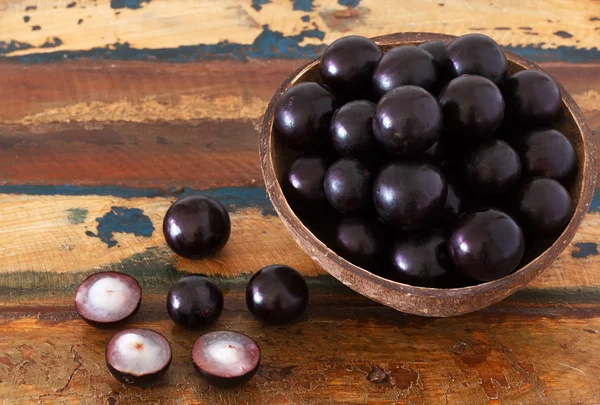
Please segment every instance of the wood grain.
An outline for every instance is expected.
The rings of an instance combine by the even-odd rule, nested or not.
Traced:
[[[152,124],[122,122],[112,123],[65,124],[47,124],[34,126],[0,125],[0,160],[4,163],[0,169],[0,178],[4,184],[105,185],[117,185],[129,187],[190,187],[198,189],[233,186],[253,186],[262,184],[256,149],[258,138],[253,122],[246,120],[237,121],[192,120],[188,121]]]
[[[27,195],[2,195],[0,206],[2,217],[0,259],[0,295],[2,287],[21,288],[32,287],[29,274],[34,273],[38,288],[60,284],[74,285],[89,271],[113,269],[128,271],[130,266],[141,267],[134,275],[142,279],[147,278],[156,284],[162,271],[177,271],[233,277],[252,273],[269,264],[282,262],[297,269],[307,276],[326,274],[297,245],[278,217],[273,216],[264,191],[256,190],[257,198],[244,197],[246,190],[238,191],[241,204],[249,204],[258,199],[255,207],[230,205],[232,221],[232,237],[225,250],[215,257],[197,261],[184,259],[175,255],[166,247],[162,233],[162,217],[176,196],[123,198],[113,196]],[[595,243],[600,239],[600,213],[594,212],[588,214],[573,241],[551,266],[530,284],[530,288],[543,289],[561,287],[600,287],[600,274],[591,270],[600,264],[600,255],[592,250],[581,252],[580,244]],[[123,215],[110,222],[115,207],[124,210],[140,210],[136,216]],[[173,279],[168,277],[161,285],[166,288]],[[109,247],[108,240],[111,236],[116,245]],[[149,234],[142,232],[151,225],[153,229]],[[58,273],[57,277],[48,277],[48,273]],[[226,191],[232,195],[236,190]],[[221,197],[227,204],[227,197]]]
[[[533,307],[528,298],[525,303],[516,298],[475,314],[448,319],[428,319],[404,315],[356,296],[333,296],[315,289],[306,316],[289,327],[264,328],[247,313],[241,292],[233,290],[227,294],[225,311],[213,329],[236,329],[256,339],[264,354],[259,374],[244,387],[231,390],[213,389],[197,377],[189,359],[191,347],[198,334],[173,326],[164,309],[164,293],[146,299],[131,325],[152,328],[164,334],[174,347],[173,363],[164,380],[150,389],[127,387],[114,380],[104,366],[104,345],[115,331],[94,329],[77,318],[68,304],[42,309],[28,316],[26,308],[2,310],[0,314],[0,397],[11,403],[111,403],[124,404],[145,403],[301,404],[366,403],[389,404],[557,404],[593,403],[600,395],[600,367],[594,355],[600,323],[597,303],[563,303]]]
[[[253,60],[243,63],[232,61],[214,61],[199,63],[178,64],[155,62],[151,63],[134,61],[82,61],[73,62],[26,65],[11,63],[0,64],[0,88],[5,89],[4,95],[0,100],[0,118],[5,122],[16,122],[28,125],[51,122],[76,121],[117,121],[126,120],[130,122],[169,121],[196,119],[243,119],[256,118],[261,115],[273,92],[286,75],[297,65],[297,61],[274,60],[263,62]],[[260,72],[261,81],[255,79]]]
[[[7,89],[0,99],[0,118],[5,124],[0,126],[0,180],[6,184],[50,184],[99,185],[114,184],[136,187],[154,187],[185,186],[199,189],[216,187],[261,185],[262,181],[257,156],[258,135],[256,126],[272,94],[281,82],[301,61],[272,60],[267,62],[211,62],[182,64],[128,62],[115,62],[114,66],[104,62],[85,62],[39,65],[0,64],[0,88]],[[600,64],[545,63],[541,66],[557,79],[576,100],[597,137],[600,133]],[[261,75],[260,82],[249,79]]]
[[[214,120],[255,120],[263,114],[272,95],[289,73],[308,61],[275,59],[267,61],[251,60],[247,62],[231,61],[211,61],[181,64],[155,62],[123,61],[86,61],[25,65],[13,63],[0,63],[0,88],[4,90],[0,102],[0,120],[5,123],[16,123],[29,126],[57,122],[109,122],[118,121],[141,122],[172,122],[203,119]],[[547,62],[539,64],[566,88],[586,113],[592,127],[600,129],[600,119],[597,115],[600,110],[600,63],[579,64]]]
[[[164,214],[175,198],[134,198],[130,199],[96,196],[41,196],[35,199],[17,195],[4,195],[0,202],[0,211],[4,215],[0,236],[3,242],[0,252],[0,273],[36,272],[69,273],[96,270],[156,247],[166,247],[161,225]],[[159,256],[163,262],[178,269],[198,273],[233,276],[243,273],[251,273],[273,262],[284,261],[303,270],[306,275],[321,274],[321,270],[305,255],[300,252],[278,218],[272,215],[263,215],[263,208],[242,207],[231,213],[232,225],[232,235],[230,241],[221,253],[206,260],[196,261],[180,258],[164,248]],[[125,213],[119,216],[111,215],[116,207]],[[74,210],[82,214],[77,220],[73,218]]]
[[[224,0],[217,8],[212,1],[160,0],[131,2],[140,8],[111,8],[111,0],[79,0],[74,7],[67,8],[68,1],[54,0],[39,2],[35,10],[26,11],[27,3],[1,0],[0,40],[13,40],[30,45],[30,49],[18,50],[7,53],[11,56],[68,50],[86,50],[128,43],[134,49],[158,49],[201,44],[222,46],[224,41],[235,44],[252,44],[264,33],[266,25],[270,33],[276,32],[288,37],[299,35],[310,29],[314,35],[300,37],[302,45],[328,43],[350,32],[370,37],[401,31],[437,32],[458,35],[470,32],[481,32],[494,36],[502,45],[540,44],[543,49],[561,46],[576,46],[580,48],[592,48],[597,46],[597,21],[592,18],[600,14],[599,6],[595,0],[579,0],[575,8],[570,0],[521,1],[517,8],[511,1],[473,2],[469,0],[425,2],[414,0],[404,1],[401,8],[394,0],[367,0],[347,2],[357,7],[347,7],[334,0],[305,0],[301,1],[275,0],[260,3],[260,11],[252,7],[253,2],[242,0]],[[284,49],[280,49],[282,57],[294,57]],[[30,17],[29,22],[23,23],[26,15]],[[60,38],[60,44],[56,45],[54,38]],[[52,44],[41,49],[46,42]],[[308,21],[301,20],[308,15]]]
[[[198,0],[76,0],[18,1],[0,0],[0,361],[0,403],[73,404],[285,403],[528,404],[596,404],[600,399],[596,346],[600,323],[598,296],[600,290],[598,242],[600,238],[599,195],[569,248],[526,289],[485,310],[454,319],[426,319],[403,315],[364,299],[326,275],[297,247],[266,201],[259,169],[256,125],[270,97],[288,73],[320,53],[324,45],[349,32],[372,36],[403,30],[453,33],[482,32],[523,55],[539,61],[575,98],[596,135],[600,134],[600,54],[597,48],[600,29],[600,3],[594,0],[532,0],[403,2],[366,0]],[[133,274],[144,287],[144,302],[132,325],[158,329],[171,340],[176,358],[165,382],[145,390],[125,387],[112,378],[103,365],[103,350],[112,330],[97,331],[78,319],[72,307],[73,288],[89,273],[103,268]],[[212,389],[196,377],[189,362],[189,351],[197,334],[175,328],[163,308],[168,285],[185,273],[208,273],[226,292],[225,312],[214,328],[237,329],[257,339],[265,354],[259,375],[244,388],[228,391]],[[229,204],[235,229],[230,243],[222,254],[209,260],[189,261],[175,257],[164,244],[159,223],[173,198],[206,189]],[[257,324],[246,310],[242,293],[249,275],[263,265],[277,262],[291,265],[310,277],[311,300],[307,316],[289,327],[265,328]]]

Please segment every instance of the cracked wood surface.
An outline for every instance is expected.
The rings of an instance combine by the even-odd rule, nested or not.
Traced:
[[[147,403],[308,403],[368,403],[465,404],[498,403],[508,404],[591,403],[600,396],[600,366],[595,355],[600,324],[597,302],[581,300],[578,292],[560,297],[573,301],[568,303],[540,300],[532,307],[532,297],[525,293],[519,293],[500,304],[477,313],[449,319],[429,319],[401,314],[351,294],[331,294],[327,289],[311,285],[312,299],[306,315],[295,324],[285,327],[261,327],[245,309],[242,292],[232,288],[226,295],[226,310],[213,328],[241,330],[258,341],[263,352],[263,362],[257,376],[246,386],[231,390],[212,389],[196,376],[190,360],[190,349],[198,334],[173,326],[164,309],[164,293],[151,294],[129,326],[149,327],[166,335],[173,347],[173,363],[163,382],[147,390],[121,385],[105,370],[103,346],[115,330],[96,330],[84,324],[73,314],[68,299],[55,301],[52,306],[32,316],[23,308],[3,308],[0,329],[0,363],[24,402],[108,403],[113,398],[119,404],[134,404],[143,399]]]
[[[599,194],[572,244],[546,272],[524,289],[503,302],[476,313],[449,319],[428,319],[400,314],[359,296],[326,275],[294,243],[266,199],[258,160],[256,127],[270,97],[287,74],[322,51],[324,45],[349,32],[372,36],[403,30],[451,33],[484,32],[508,48],[536,61],[565,86],[578,103],[595,134],[600,134],[600,2],[567,0],[474,2],[465,0],[432,2],[355,0],[256,0],[196,1],[137,0],[17,1],[0,0],[0,369],[0,403],[37,404],[256,404],[362,404],[600,404],[600,357],[596,348],[600,334]],[[99,270],[119,270],[136,276],[145,291],[140,311],[128,325],[155,329],[169,338],[175,355],[166,379],[150,389],[126,387],[112,378],[104,366],[104,346],[115,330],[96,330],[78,319],[72,304],[74,289],[86,275]],[[265,355],[258,375],[243,388],[228,390],[212,389],[196,376],[188,356],[198,334],[173,326],[163,305],[169,286],[184,273],[210,274],[225,292],[225,311],[214,327],[242,331],[257,340]],[[221,255],[194,262],[174,256],[166,247],[161,230],[162,215],[176,197],[205,191],[223,201],[232,213],[232,239]],[[310,307],[302,320],[287,327],[263,327],[253,320],[244,305],[243,290],[251,272],[274,262],[291,265],[307,276],[311,293]]]

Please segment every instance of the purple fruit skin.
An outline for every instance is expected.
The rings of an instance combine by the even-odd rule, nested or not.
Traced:
[[[194,259],[202,258],[213,254],[221,250],[229,240],[231,229],[230,218],[226,208],[218,201],[208,196],[196,195],[182,198],[173,203],[165,215],[163,222],[163,234],[168,245],[175,253],[183,257]]]
[[[518,266],[523,256],[525,249],[524,235],[519,225],[507,214],[496,209],[482,207],[465,213],[455,222],[448,241],[448,247],[451,258],[456,268],[466,276],[475,280],[485,282],[495,280],[511,274]]]
[[[287,266],[281,265],[272,265],[264,268],[253,275],[248,284],[246,292],[246,301],[248,308],[254,317],[266,323],[277,324],[284,324],[292,322],[304,312],[308,303],[309,293],[307,284],[303,277],[295,270]],[[262,297],[261,303],[254,301],[254,293],[260,290]]]
[[[216,321],[222,313],[224,302],[223,295],[219,287],[207,278],[199,275],[191,275],[182,278],[172,285],[168,293],[167,302],[167,311],[174,322],[184,327],[191,328],[200,328],[208,326]],[[176,301],[179,304],[177,308],[171,303]]]

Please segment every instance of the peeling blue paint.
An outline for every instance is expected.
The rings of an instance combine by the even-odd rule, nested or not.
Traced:
[[[221,202],[228,210],[233,211],[249,207],[261,209],[264,215],[275,215],[275,212],[269,200],[265,189],[256,187],[244,188],[227,187],[225,188],[218,188],[201,191],[184,188],[178,197],[190,195],[196,195],[200,194],[209,196]]]
[[[310,17],[309,15],[305,15],[301,17],[301,20],[304,22],[308,22],[310,21]]]
[[[92,195],[107,196],[111,196],[128,199],[138,197],[146,197],[148,198],[168,195],[168,191],[156,188],[143,189],[114,186],[101,186],[97,187],[91,186],[73,186],[68,184],[66,185],[4,185],[0,186],[0,194],[17,194],[43,196],[48,195],[77,196]]]
[[[262,5],[267,4],[271,2],[270,0],[252,0],[252,6],[255,10],[259,11],[262,9]]]
[[[553,34],[562,38],[567,38],[565,39],[572,38],[573,36],[571,33],[561,30],[553,33]]]
[[[293,6],[293,10],[306,11],[313,11],[314,7],[313,2],[313,0],[292,0]]]
[[[15,41],[0,41],[0,60],[14,60],[25,64],[36,63],[55,62],[85,58],[96,60],[158,60],[168,62],[187,62],[201,60],[240,60],[244,61],[250,59],[310,59],[319,57],[326,47],[326,44],[312,44],[300,45],[306,38],[313,38],[322,41],[325,37],[325,32],[316,28],[305,30],[296,35],[287,36],[280,32],[271,30],[267,25],[262,25],[262,31],[255,39],[252,44],[244,44],[222,41],[216,44],[203,44],[183,46],[174,48],[140,49],[132,47],[128,42],[120,43],[79,51],[60,51],[41,53],[19,56],[9,56],[13,51],[35,48],[32,44]],[[582,63],[600,60],[600,50],[596,47],[588,49],[563,46],[550,49],[542,49],[543,43],[526,45],[507,46],[506,49],[530,60],[537,62],[560,61],[576,63]],[[351,4],[349,0],[341,0]]]
[[[57,37],[51,38],[53,39],[48,38],[44,44],[39,47],[41,48],[53,48],[63,45],[63,41],[59,38]]]
[[[109,196],[126,199],[137,198],[175,197],[179,198],[191,195],[206,195],[217,199],[230,211],[247,208],[258,208],[265,215],[275,215],[275,212],[267,196],[265,189],[261,187],[229,187],[201,190],[186,188],[172,188],[168,189],[152,188],[147,189],[141,188],[133,188],[114,186],[79,186],[65,185],[61,186],[13,185],[1,185],[0,194],[12,194],[42,196],[54,195],[71,196],[85,196],[90,195]]]
[[[32,45],[24,42],[21,42],[13,40],[11,41],[0,41],[0,56],[8,54],[12,52],[34,48]]]
[[[598,247],[596,243],[588,242],[584,242],[580,243],[575,243],[575,248],[570,255],[575,258],[585,258],[591,256],[598,255]]]
[[[542,49],[541,47],[543,43],[535,45],[529,44],[531,45],[505,46],[507,50],[517,54],[520,56],[532,61],[537,62],[561,61],[573,63],[581,63],[595,61],[600,59],[600,50],[596,47],[587,49],[585,48],[578,48],[566,46],[560,46],[556,48],[548,49]]]
[[[270,30],[268,25],[262,25],[262,31],[251,44],[240,44],[223,41],[213,45],[206,45],[182,46],[175,48],[149,49],[140,49],[132,48],[129,43],[118,43],[105,47],[82,51],[60,51],[12,57],[1,56],[2,51],[0,46],[0,59],[18,60],[22,63],[37,63],[54,62],[84,58],[95,60],[159,60],[169,62],[186,62],[198,60],[237,60],[260,59],[309,59],[318,57],[326,48],[325,44],[315,45],[311,44],[300,45],[307,38],[315,38],[322,41],[326,33],[316,28],[303,31],[296,35],[284,36],[281,32]],[[9,54],[12,50],[3,53]]]
[[[111,0],[110,4],[112,9],[121,9],[125,8],[132,9],[137,9],[141,8],[143,3],[150,3],[151,0]]]
[[[87,236],[97,237],[110,248],[115,246],[119,243],[114,239],[114,233],[125,233],[132,234],[136,236],[146,237],[150,237],[155,229],[149,217],[145,215],[141,209],[113,206],[110,211],[102,217],[95,219],[98,223],[97,230],[97,234],[86,232]]]
[[[596,213],[600,212],[600,191],[595,191],[592,200],[588,209],[588,212],[592,213]]]
[[[349,8],[355,8],[360,4],[360,0],[338,0],[338,4],[345,6]]]

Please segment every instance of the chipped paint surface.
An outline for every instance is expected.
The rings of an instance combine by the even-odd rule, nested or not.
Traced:
[[[252,0],[252,9],[253,7],[256,11],[260,11],[262,8],[262,6],[271,2],[270,0]]]
[[[26,12],[23,7],[12,6],[3,12],[2,22],[4,37],[0,34],[2,54],[20,62],[40,62],[82,58],[105,59],[158,59],[178,62],[209,59],[284,58],[306,58],[318,54],[321,47],[350,32],[367,36],[377,36],[399,31],[443,32],[458,35],[473,31],[482,32],[493,37],[500,43],[513,49],[535,53],[536,60],[562,60],[575,61],[598,59],[596,32],[597,25],[594,0],[584,0],[580,7],[574,9],[566,2],[560,2],[547,9],[537,9],[533,15],[526,6],[510,13],[503,12],[503,6],[493,2],[480,4],[473,12],[469,0],[460,0],[444,5],[442,14],[438,3],[425,3],[409,0],[400,7],[391,7],[392,1],[379,2],[352,0],[223,0],[217,8],[210,2],[192,2],[180,0],[79,0],[74,7],[65,7],[73,3],[49,0]],[[63,43],[53,48],[40,48],[48,39],[58,38]],[[269,47],[260,48],[255,40],[271,34]],[[31,25],[22,24],[25,14],[41,30],[33,32]],[[568,26],[559,21],[555,16],[569,14]],[[58,11],[62,17],[59,24],[55,18]],[[469,19],[469,13],[476,13],[477,19]],[[319,35],[307,35],[306,30],[312,30]],[[526,30],[520,29],[527,20]]]
[[[573,244],[575,247],[571,254],[572,257],[577,258],[586,258],[586,257],[598,255],[598,247],[596,243],[590,242],[581,242]]]
[[[77,60],[83,58],[95,60],[160,60],[170,62],[192,62],[202,60],[238,60],[245,61],[249,59],[311,59],[319,57],[328,45],[302,44],[307,37],[322,41],[325,36],[323,31],[316,29],[305,30],[297,35],[286,37],[282,33],[270,30],[268,26],[263,26],[263,31],[251,45],[222,42],[215,45],[205,45],[183,46],[171,49],[136,49],[129,43],[116,43],[109,46],[85,51],[60,51],[41,53],[12,57],[7,55],[16,49],[33,49],[32,45],[15,41],[0,43],[0,60],[14,60],[24,64],[55,62],[69,60]],[[555,48],[543,48],[541,43],[532,45],[504,46],[510,51],[535,62],[543,62],[562,61],[576,63],[582,63],[600,60],[600,50],[595,47],[590,49],[562,46]],[[351,28],[346,21],[335,27],[340,32],[348,32]],[[43,44],[40,49],[57,47],[63,42],[58,38],[58,44],[52,45]],[[353,12],[351,18],[361,18],[361,14]],[[321,15],[325,18],[331,18],[326,14]],[[532,35],[538,33],[526,33]]]
[[[42,48],[55,48],[60,46],[64,44],[63,43],[61,39],[57,37],[55,37],[51,39],[50,38],[43,44],[39,47]]]
[[[137,9],[141,8],[144,4],[148,4],[152,0],[111,0],[110,3],[111,8],[116,9],[121,9],[125,8],[134,10]]]
[[[118,242],[115,238],[115,234],[119,233],[130,234],[140,237],[151,237],[155,229],[153,224],[149,217],[139,208],[132,208],[113,206],[110,211],[103,216],[96,219],[97,223],[97,234],[87,230],[86,235],[99,238],[103,242],[110,248],[117,246]]]
[[[104,47],[81,51],[59,51],[25,55],[15,59],[23,63],[43,63],[88,58],[94,60],[160,60],[172,62],[187,62],[201,60],[238,60],[279,58],[284,59],[300,59],[313,58],[322,53],[326,45],[303,44],[306,39],[315,39],[322,42],[326,34],[318,29],[307,29],[302,31],[297,35],[285,36],[280,32],[271,30],[268,25],[264,25],[261,32],[251,44],[247,45],[223,41],[213,45],[204,44],[185,46],[169,49],[136,49],[129,43],[117,43]],[[5,51],[5,55],[17,49],[30,49],[33,45],[13,42],[4,45]],[[3,44],[0,42],[0,55],[2,54]]]
[[[346,7],[353,8],[357,7],[360,3],[360,0],[338,0],[338,4],[339,4]]]
[[[291,0],[293,4],[293,10],[300,11],[305,11],[309,12],[314,10],[313,0]]]
[[[12,53],[16,51],[29,49],[34,47],[27,43],[11,40],[9,41],[0,41],[0,56],[5,55]]]
[[[85,222],[86,219],[88,214],[88,209],[82,208],[71,208],[66,211],[67,213],[67,218],[70,223],[74,225],[80,224],[84,222]]]
[[[191,195],[205,195],[219,200],[228,210],[233,211],[249,208],[258,208],[266,215],[276,215],[263,187],[226,187],[202,190],[196,190],[188,188],[161,189],[157,188],[137,188],[113,186],[52,186],[18,185],[12,186],[4,185],[0,187],[0,194],[11,194],[37,196],[110,196],[125,199],[162,197],[175,197],[180,198]]]

